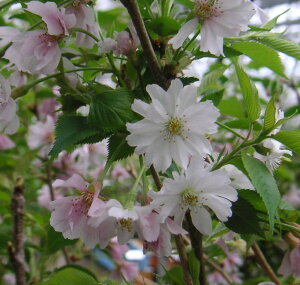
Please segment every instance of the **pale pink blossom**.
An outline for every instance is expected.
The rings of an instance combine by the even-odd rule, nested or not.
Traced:
[[[61,187],[74,188],[81,191],[81,196],[70,196],[58,199],[50,203],[51,210],[53,211],[51,215],[50,224],[56,231],[61,232],[65,238],[71,239],[82,238],[87,247],[93,248],[98,242],[102,248],[106,246],[112,236],[107,237],[107,230],[109,233],[109,228],[110,224],[105,225],[105,223],[102,228],[96,228],[89,225],[90,214],[88,213],[95,211],[95,209],[99,210],[106,205],[104,202],[98,198],[100,191],[100,184],[96,182],[89,184],[85,182],[81,176],[75,174],[67,180],[56,180],[53,184],[54,187]]]
[[[51,197],[52,198],[50,193],[50,189],[48,185],[44,185],[41,189],[38,190],[38,204],[50,210],[50,202],[52,201]],[[53,192],[54,196],[54,199],[59,199],[63,197],[63,196],[60,192],[56,191]]]
[[[27,10],[42,17],[43,20],[47,26],[47,30],[40,30],[28,31],[18,35],[12,39],[13,44],[8,48],[4,56],[4,58],[8,59],[11,63],[15,64],[18,70],[35,74],[48,74],[54,72],[61,58],[61,52],[59,45],[60,40],[69,35],[69,30],[75,25],[76,19],[74,14],[66,14],[64,8],[58,8],[56,4],[53,2],[42,3],[37,1],[30,1]]]
[[[16,132],[19,126],[19,119],[17,115],[16,116],[17,106],[15,102],[11,97],[11,88],[8,81],[1,75],[0,76],[0,131],[4,131],[3,132],[8,134],[12,134]]]
[[[15,147],[15,143],[8,137],[5,135],[0,133],[0,150],[4,150],[13,148]]]
[[[53,117],[52,117],[48,115],[45,122],[37,122],[36,124],[32,125],[29,127],[28,136],[28,146],[32,149],[40,148],[40,152],[39,152],[42,157],[46,157],[51,149],[55,139],[55,123]]]
[[[0,30],[0,47],[2,47],[10,43],[15,37],[21,33],[18,29],[11,27],[2,27],[1,25]]]
[[[49,116],[53,117],[55,120],[57,117],[58,112],[55,111],[61,106],[55,99],[56,98],[48,98],[44,100],[39,104],[38,103],[37,109],[39,117],[39,118],[44,119],[46,119],[48,115]]]
[[[67,9],[67,13],[74,14],[76,17],[76,22],[75,27],[77,27],[85,30],[96,36],[99,34],[99,28],[95,15],[94,10],[90,7],[86,5],[87,1],[81,0],[76,0],[78,1],[74,1],[72,5]],[[81,47],[92,48],[95,43],[94,39],[87,35],[79,32],[77,35],[76,43],[78,47]]]
[[[296,185],[292,185],[291,189],[283,196],[283,199],[289,202],[292,206],[296,208],[300,206],[300,190]]]
[[[71,14],[67,14],[65,8],[58,8],[55,2],[50,2],[42,3],[38,1],[32,1],[27,4],[27,10],[37,15],[41,16],[43,21],[47,24],[47,31],[49,35],[61,36],[62,35],[68,36],[71,28],[75,26],[76,20],[75,15]]]
[[[247,0],[217,0],[213,1],[209,0],[195,0],[195,6],[194,10],[196,17],[190,20],[179,30],[178,34],[168,42],[172,45],[174,49],[178,49],[189,35],[196,31],[200,23],[202,25],[201,30],[200,51],[208,51],[216,55],[223,55],[223,41],[224,37],[235,37],[239,35],[241,31],[246,31],[248,28],[248,24],[251,18],[255,13],[255,9],[252,3]]]

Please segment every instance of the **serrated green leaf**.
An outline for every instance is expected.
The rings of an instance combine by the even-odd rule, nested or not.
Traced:
[[[63,285],[61,284],[68,285],[80,285],[84,284],[93,285],[97,285],[98,283],[96,279],[89,274],[83,270],[78,268],[72,267],[67,267],[63,269],[56,272],[48,281],[37,284],[40,285]]]
[[[287,78],[284,71],[284,67],[279,56],[277,52],[271,48],[260,43],[252,41],[247,41],[249,42],[239,42],[232,45],[232,48],[240,52],[249,57],[254,61],[261,66],[264,66],[269,68],[279,75],[283,77]]]
[[[126,123],[131,121],[135,118],[135,114],[131,109],[131,105],[133,101],[133,97],[131,93],[123,89],[104,90],[94,86],[94,90],[95,94],[91,99],[90,112],[88,118],[91,123],[96,126],[105,130],[109,131],[118,130],[124,127]]]
[[[299,155],[300,155],[300,132],[299,130],[295,130],[293,131],[281,131],[273,136],[271,137],[274,139],[280,142],[286,146]]]
[[[300,60],[300,47],[297,43],[290,41],[289,40],[274,36],[267,35],[262,37],[258,37],[257,40],[263,44],[272,48],[278,51],[286,54],[299,60]]]
[[[193,284],[195,285],[199,285],[199,281],[200,267],[200,263],[195,254],[194,250],[192,249],[189,254],[189,260],[188,258],[189,263],[189,267],[193,281]]]
[[[134,148],[128,145],[126,138],[127,134],[125,134],[119,133],[121,134],[112,135],[109,139],[108,149],[109,153],[108,157],[109,161],[111,159],[114,161],[120,160],[126,158],[134,153]]]
[[[233,203],[232,208],[232,215],[225,224],[229,229],[237,233],[244,234],[255,234],[264,237],[263,231],[260,227],[259,222],[259,218],[257,217],[257,213],[255,209],[252,204],[245,199],[240,195],[237,201]],[[244,190],[247,191],[252,191],[250,190]]]
[[[199,87],[198,92],[200,95],[206,92],[211,89],[215,89],[218,88],[219,83],[218,81],[220,78],[224,73],[227,68],[228,67],[223,67],[212,71],[205,75],[202,79]]]
[[[91,136],[98,135],[100,132],[100,130],[94,127],[89,124],[86,117],[80,116],[62,115],[58,120],[56,127],[56,139],[54,145],[49,154],[49,155],[54,156],[58,155],[62,151],[74,146],[79,143],[83,140]]]
[[[267,131],[271,130],[276,123],[276,109],[275,100],[275,96],[273,96],[268,103],[266,109],[264,119],[264,130]]]
[[[264,163],[259,160],[244,153],[242,155],[242,159],[244,166],[248,173],[250,179],[253,185],[257,192],[261,197],[267,209],[270,227],[271,232],[273,233],[275,216],[277,216],[279,203],[280,203],[280,194],[276,182],[274,178],[267,168]]]
[[[251,121],[252,122],[256,121],[259,118],[261,110],[258,93],[257,89],[255,85],[250,79],[248,75],[246,73],[241,67],[241,66],[236,63],[235,64],[236,71],[244,99],[246,103],[247,108],[249,117]]]
[[[271,30],[276,26],[278,18],[282,15],[288,12],[290,10],[288,9],[286,10],[282,13],[278,15],[272,19],[264,25],[263,24],[262,28],[267,30]]]

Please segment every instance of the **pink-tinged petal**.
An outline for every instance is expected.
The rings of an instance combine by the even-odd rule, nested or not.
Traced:
[[[165,222],[168,230],[172,233],[177,235],[180,234],[188,234],[188,232],[186,231],[178,224],[173,220],[169,218],[167,218]]]
[[[211,234],[212,230],[212,220],[210,215],[206,209],[202,207],[197,206],[193,208],[192,207],[191,213],[190,211],[193,224],[198,230],[200,232],[205,235],[207,235]]]
[[[118,227],[117,233],[118,232],[117,236],[118,240],[118,243],[122,245],[127,243],[129,240],[133,238],[135,231],[133,229],[130,231],[125,228]]]
[[[82,191],[84,191],[86,190],[88,186],[84,179],[79,175],[77,174],[73,174],[69,179],[65,180],[58,179],[54,181],[53,186],[54,187],[61,187],[66,188],[70,187],[78,189]]]
[[[181,47],[185,40],[189,35],[195,31],[199,23],[197,18],[195,18],[189,21],[183,26],[181,28],[175,37],[174,37],[168,42],[174,47],[172,48],[177,49]]]
[[[0,121],[4,121],[8,123],[13,119],[16,115],[17,106],[15,102],[12,98],[8,98],[8,100],[6,101],[0,101]],[[1,89],[0,91],[1,93]]]
[[[6,126],[4,132],[7,134],[11,134],[9,135],[16,133],[16,132],[18,129],[20,124],[18,116],[15,116]]]
[[[10,138],[3,134],[0,134],[0,149],[3,150],[10,149],[15,147],[15,144]]]
[[[6,80],[1,74],[0,76],[0,85],[2,86],[0,86],[2,90],[1,89],[0,96],[0,102],[3,101],[8,101],[11,95],[11,88],[9,84],[8,80]]]
[[[112,247],[112,257],[117,260],[121,260],[122,259],[124,254],[129,250],[128,246],[126,245],[113,244]]]

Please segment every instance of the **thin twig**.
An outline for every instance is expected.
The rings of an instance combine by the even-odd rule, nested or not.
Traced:
[[[183,270],[185,282],[188,285],[193,285],[192,276],[191,278],[189,267],[188,259],[184,244],[183,240],[181,235],[175,235],[175,239],[177,250],[179,255]]]
[[[194,248],[195,254],[200,263],[200,268],[199,281],[201,285],[206,285],[206,278],[205,265],[203,249],[202,235],[196,228],[193,224],[190,213],[188,211],[186,214],[186,220],[188,225],[188,229],[191,241],[192,246],[193,250]]]
[[[155,184],[156,185],[158,190],[160,190],[162,187],[162,183],[157,172],[156,171],[153,165],[151,165],[150,168],[151,173],[154,180]]]
[[[252,246],[252,248],[258,261],[262,268],[268,276],[274,283],[279,285],[280,284],[280,280],[279,279],[276,275],[268,262],[265,257],[258,244],[254,243]]]
[[[168,88],[168,84],[166,79],[161,70],[161,68],[156,56],[144,23],[137,1],[138,0],[120,0],[122,4],[126,7],[130,15],[139,38],[147,60],[149,64],[150,69],[155,81],[162,87],[166,89]]]
[[[24,245],[24,220],[25,210],[24,187],[24,182],[22,178],[19,178],[15,187],[12,199],[12,213],[14,218],[13,233],[13,243],[9,245],[9,251],[13,264],[15,270],[16,280],[17,285],[26,285],[26,271],[29,270],[25,260]]]

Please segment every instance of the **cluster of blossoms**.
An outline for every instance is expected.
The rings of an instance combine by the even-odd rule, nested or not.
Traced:
[[[231,215],[231,203],[237,200],[237,189],[241,184],[232,182],[229,169],[212,170],[213,165],[203,160],[207,155],[212,153],[212,147],[206,135],[216,132],[217,128],[215,122],[219,115],[219,111],[210,101],[202,102],[197,102],[197,88],[190,85],[184,87],[179,79],[172,81],[169,89],[165,91],[157,85],[148,85],[147,90],[153,101],[149,104],[137,99],[133,105],[133,109],[145,118],[135,123],[126,124],[130,134],[127,138],[129,144],[136,147],[136,152],[140,155],[144,154],[147,166],[153,165],[157,170],[165,172],[173,162],[182,168],[183,174],[173,172],[173,178],[164,179],[163,188],[158,192],[149,192],[152,202],[145,206],[136,205],[126,210],[120,202],[114,199],[105,200],[99,196],[101,186],[95,182],[89,185],[79,176],[75,174],[66,181],[56,180],[53,186],[58,187],[72,187],[81,190],[81,196],[71,196],[59,199],[51,203],[52,210],[51,223],[55,230],[63,233],[66,238],[82,238],[88,247],[93,247],[97,244],[105,248],[113,236],[117,236],[119,244],[126,244],[136,233],[144,242],[145,248],[154,250],[159,255],[171,255],[170,233],[177,234],[185,233],[182,224],[185,214],[189,212],[195,227],[203,234],[208,235],[212,232],[212,221],[210,210],[214,212],[220,221],[226,221]],[[236,173],[231,176],[244,176]]]

